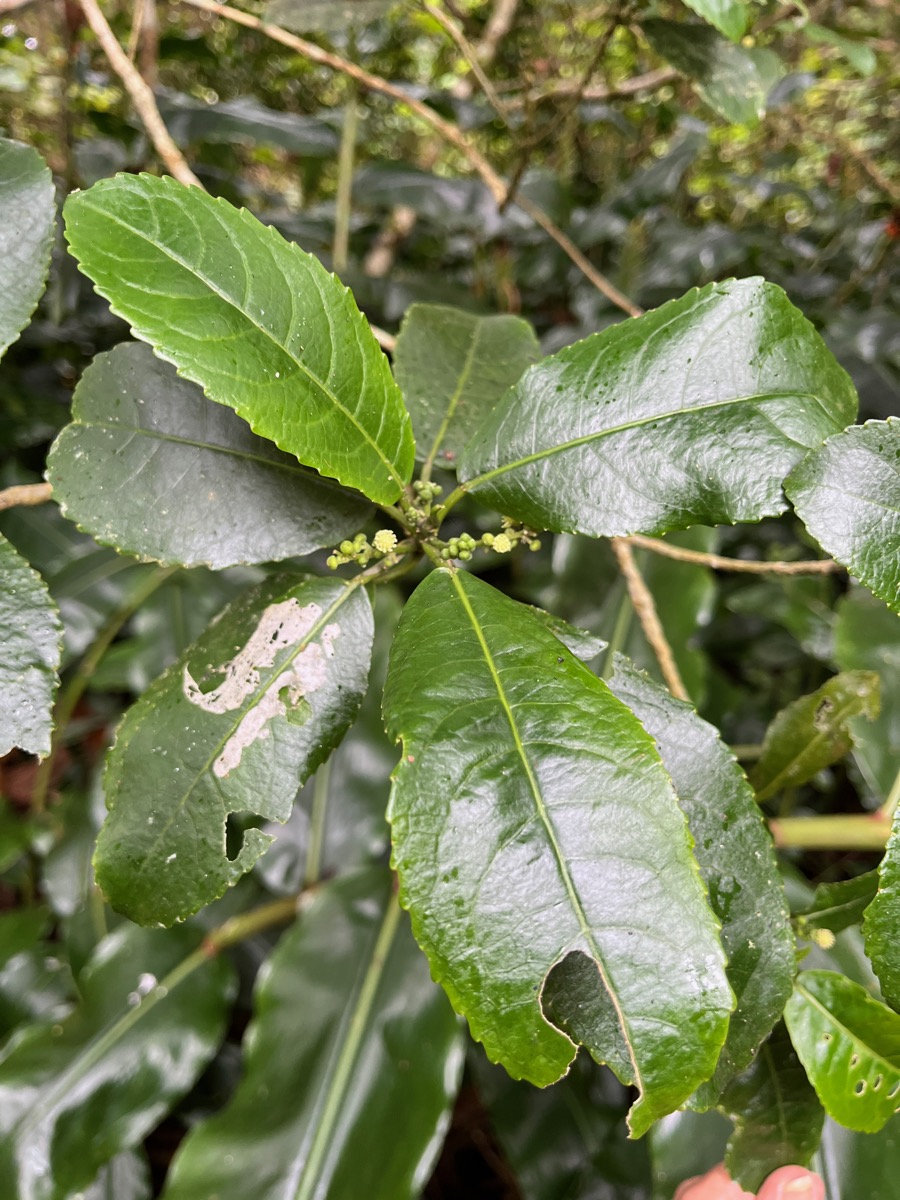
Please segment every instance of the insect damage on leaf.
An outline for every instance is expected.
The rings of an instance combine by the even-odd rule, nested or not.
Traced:
[[[185,665],[183,676],[184,695],[191,703],[211,713],[220,714],[239,708],[260,684],[260,668],[272,667],[278,652],[301,642],[322,614],[322,608],[314,602],[302,607],[295,597],[265,608],[257,627],[243,648],[218,671],[226,678],[210,692],[203,692]],[[226,778],[231,770],[239,766],[244,749],[269,735],[268,724],[272,718],[285,715],[299,706],[304,698],[326,682],[326,659],[333,656],[333,642],[340,632],[340,624],[334,623],[324,627],[320,643],[311,643],[300,652],[287,670],[277,676],[252,708],[247,712],[213,764],[213,772],[219,778]]]

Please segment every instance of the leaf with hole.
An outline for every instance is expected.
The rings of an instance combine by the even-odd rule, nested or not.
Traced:
[[[712,1106],[729,1080],[746,1067],[784,1009],[795,971],[794,940],[787,921],[787,905],[770,837],[747,779],[714,727],[703,721],[689,705],[673,698],[666,689],[639,672],[619,655],[609,686],[651,734],[674,786],[694,841],[694,851],[713,911],[722,925],[722,942],[728,961],[728,978],[737,999],[726,1042],[711,1080],[701,1085],[691,1104],[701,1110]]]
[[[834,972],[815,970],[800,972],[785,1010],[785,1019],[794,1046],[824,1108],[835,1121],[858,1132],[877,1133],[900,1108],[900,1016],[872,997],[863,987]]]
[[[231,410],[208,400],[198,386],[180,378],[172,366],[157,359],[148,347],[133,342],[96,357],[75,389],[71,424],[60,433],[48,457],[47,477],[64,514],[99,541],[140,557],[187,566],[206,565],[218,569],[241,563],[259,563],[303,555],[341,540],[361,527],[371,510],[362,498],[314,472],[257,435]]]
[[[259,434],[302,462],[383,504],[397,499],[413,472],[414,448],[409,419],[387,361],[348,290],[315,259],[242,210],[167,178],[119,175],[69,197],[65,207],[67,239],[81,268],[137,334],[213,400],[231,407]]]
[[[577,1049],[558,1024],[575,1022],[593,1054],[642,1090],[629,1121],[635,1137],[678,1106],[714,1071],[733,1003],[718,934],[690,848],[686,824],[652,740],[629,710],[526,609],[466,572],[437,570],[421,583],[404,610],[392,650],[383,704],[388,732],[403,746],[390,801],[394,861],[417,939],[429,957],[432,971],[485,1049],[513,1075],[544,1087],[564,1075]],[[552,988],[555,1026],[547,1017],[547,988]]]
[[[601,536],[662,532],[691,526],[753,521],[784,511],[783,479],[807,449],[852,420],[857,401],[851,381],[811,326],[778,287],[756,278],[713,284],[580,341],[530,368],[490,415],[462,454],[458,476],[480,500],[536,528]]]
[[[26,326],[43,292],[48,272],[55,229],[55,189],[50,171],[37,151],[16,141],[0,137],[0,357]]]
[[[766,731],[759,759],[749,777],[759,802],[766,801],[780,791],[806,783],[821,770],[844,757],[853,745],[850,722],[861,715],[871,720],[879,715],[880,679],[874,672],[852,671],[834,676],[815,692],[793,702],[776,715]]]
[[[457,459],[474,432],[507,390],[518,381],[524,370],[540,357],[540,348],[532,328],[526,321],[511,315],[481,316],[443,305],[415,304],[408,309],[398,335],[394,357],[394,373],[411,414],[419,458],[453,470]]]
[[[283,822],[288,818],[298,787],[338,743],[354,717],[366,688],[372,641],[372,612],[365,590],[334,579],[275,577],[237,599],[197,642],[149,688],[123,719],[107,761],[105,787],[109,812],[98,839],[94,861],[98,884],[114,908],[142,924],[172,924],[217,898],[254,864],[272,839],[254,827],[245,830],[241,847],[226,852],[226,820],[229,813],[248,812]]]
[[[428,1179],[447,1128],[463,1065],[461,1029],[444,995],[433,982],[394,895],[390,874],[382,867],[342,876],[309,895],[295,925],[281,938],[257,984],[253,1018],[245,1036],[245,1072],[234,1096],[220,1113],[194,1127],[178,1151],[163,1195],[165,1200],[243,1200],[254,1194],[305,1200],[327,1196],[331,1200],[415,1200]]]
[[[803,523],[820,545],[887,605],[900,614],[900,418],[890,418],[885,421],[873,421],[844,430],[813,451],[794,469],[786,483],[787,493]]]

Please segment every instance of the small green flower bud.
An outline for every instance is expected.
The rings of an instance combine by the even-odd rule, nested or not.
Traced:
[[[467,549],[461,549],[458,556],[462,561],[468,561],[472,559],[472,552]]]
[[[539,539],[535,538],[530,541],[530,550],[537,553],[541,548],[541,543]]]
[[[493,547],[495,540],[495,536],[489,532],[484,534],[482,538],[482,542],[485,547]]]
[[[443,547],[440,552],[440,557],[445,560],[449,560],[452,556],[450,549],[447,547]]]
[[[354,545],[350,540],[345,540],[341,542],[339,549],[341,554],[346,555],[352,555],[355,549]]]
[[[326,559],[328,568],[333,570],[337,569],[340,564],[338,558],[333,554]]]
[[[367,539],[365,534],[359,533],[354,537],[353,545],[356,550],[360,550],[367,545]]]

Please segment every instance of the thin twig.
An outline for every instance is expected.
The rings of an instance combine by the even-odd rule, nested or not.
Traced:
[[[459,49],[489,102],[503,122],[507,123],[507,113],[505,107],[484,70],[475,49],[469,42],[460,26],[442,11],[425,0],[423,7],[428,14],[441,25]]]
[[[815,817],[792,817],[769,820],[769,828],[776,847],[812,850],[834,850],[838,851],[867,850],[877,851],[883,849],[891,832],[892,821],[879,812],[865,814],[832,814]]]
[[[434,109],[413,97],[401,88],[345,59],[279,27],[265,23],[250,14],[213,0],[183,0],[190,6],[219,15],[261,33],[313,62],[349,76],[366,89],[386,96],[408,108],[462,154],[484,183],[499,207],[505,198],[507,190],[505,182],[481,153],[471,143],[457,126],[441,117]],[[517,197],[513,203],[535,221],[564,251],[571,260],[582,272],[612,303],[631,316],[639,315],[642,310],[635,305],[595,268],[568,237],[542,209],[526,197]],[[82,0],[91,4],[95,0]]]
[[[37,484],[19,485],[11,486],[0,491],[0,511],[19,506],[35,506],[47,502],[51,497],[52,490],[50,483],[39,483]]]
[[[80,7],[114,71],[119,77],[127,91],[153,145],[170,174],[180,182],[188,186],[203,187],[188,165],[181,152],[169,133],[159,112],[153,92],[124,51],[106,20],[96,0],[79,0]]]
[[[627,541],[621,538],[611,538],[611,545],[626,584],[631,601],[638,616],[644,633],[657,659],[666,684],[674,697],[690,702],[690,697],[680,675],[672,650],[659,619],[654,599],[636,564],[632,550]]]
[[[831,133],[832,140],[846,154],[861,166],[872,182],[886,195],[890,198],[895,205],[900,205],[900,185],[885,175],[879,166],[867,153],[864,149],[832,128]]]
[[[494,7],[483,34],[476,48],[476,52],[480,61],[483,66],[489,66],[495,59],[502,41],[512,29],[518,6],[519,0],[496,0]]]
[[[382,349],[390,353],[393,352],[396,346],[396,336],[391,334],[377,326],[369,324],[371,331]]]
[[[600,84],[586,86],[581,90],[580,99],[584,101],[604,101],[620,98],[628,98],[643,91],[652,90],[665,86],[679,79],[679,72],[671,68],[659,68],[612,85]],[[579,81],[571,80],[562,82],[546,89],[536,89],[524,96],[507,98],[504,102],[508,110],[522,107],[528,103],[539,103],[571,95],[579,90]]]
[[[795,575],[839,573],[844,568],[832,560],[770,561],[742,560],[679,547],[658,539],[635,534],[627,540],[634,545],[666,557],[716,570],[742,573]]]

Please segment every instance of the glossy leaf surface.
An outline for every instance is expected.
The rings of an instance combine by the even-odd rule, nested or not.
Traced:
[[[759,802],[765,801],[783,789],[798,786],[812,779],[819,771],[842,758],[853,745],[849,722],[860,715],[871,720],[879,714],[880,677],[873,672],[853,671],[834,676],[815,692],[797,699],[776,715],[766,732],[760,757],[750,777]]]
[[[859,923],[876,894],[879,876],[877,871],[869,871],[852,879],[818,884],[811,901],[798,915],[797,924],[800,932],[813,929],[828,929],[835,933]]]
[[[389,872],[378,867],[343,877],[321,888],[303,909],[295,926],[282,936],[257,985],[254,1017],[245,1037],[245,1070],[235,1096],[223,1111],[195,1128],[181,1147],[164,1193],[165,1200],[245,1200],[250,1195],[307,1200],[327,1196],[329,1200],[414,1200],[430,1174],[446,1128],[461,1073],[463,1054],[460,1027],[445,996],[433,982],[394,895]]]
[[[281,576],[267,581],[235,602],[193,647],[159,678],[126,714],[107,761],[105,784],[109,814],[99,837],[94,861],[98,883],[114,908],[140,923],[173,923],[217,898],[256,861],[271,839],[256,829],[248,829],[234,858],[226,854],[226,818],[230,812],[248,811],[273,820],[286,821],[299,786],[339,741],[356,712],[366,687],[372,640],[372,611],[365,592],[335,580]]]
[[[304,463],[382,503],[394,502],[412,473],[414,453],[410,422],[384,356],[348,290],[316,260],[244,211],[172,180],[141,176],[116,176],[70,197],[65,207],[67,239],[84,272],[141,339],[147,341],[186,378],[200,385],[211,399],[232,407],[255,431]]]
[[[900,919],[900,805],[894,812],[892,829],[882,860],[878,868],[878,891],[865,913],[863,928],[866,951],[876,972],[885,1001],[900,1012],[900,940],[898,936],[898,923]]]
[[[49,268],[55,225],[55,191],[50,171],[37,151],[16,141],[0,137],[0,358],[28,322],[44,289]]]
[[[787,921],[787,906],[771,840],[746,777],[712,725],[702,720],[690,706],[671,697],[667,690],[644,676],[619,656],[609,687],[630,708],[653,737],[672,782],[694,840],[694,851],[714,912],[722,924],[722,944],[728,959],[728,978],[737,1000],[727,1039],[712,1079],[701,1086],[692,1104],[708,1109],[731,1078],[745,1068],[781,1013],[790,991],[795,968],[794,940]]]
[[[481,316],[443,305],[413,304],[406,313],[397,340],[394,356],[394,373],[412,417],[419,458],[453,469],[462,449],[508,388],[517,382],[525,369],[540,357],[540,348],[532,327],[523,319],[507,315]]]
[[[744,0],[682,0],[686,5],[731,40],[737,42],[745,33],[750,22],[750,10]]]
[[[782,480],[804,451],[844,425],[857,410],[852,383],[811,326],[780,289],[757,278],[713,284],[582,340],[533,366],[498,406],[463,453],[458,474],[481,500],[537,528],[605,536],[755,520],[784,511]]]
[[[871,1133],[880,1130],[900,1106],[900,1016],[872,997],[863,987],[832,971],[801,971],[785,1010],[785,1018],[793,1044],[824,1107],[831,1117],[849,1129]]]
[[[690,849],[687,828],[651,739],[627,708],[523,607],[469,574],[439,570],[428,576],[405,607],[392,651],[384,702],[388,732],[404,744],[388,809],[402,898],[435,976],[491,1056],[516,1077],[544,1086],[562,1077],[575,1052],[572,1041],[544,1017],[541,994],[553,974],[562,974],[553,1002],[556,1018],[578,1025],[593,1054],[643,1090],[629,1120],[636,1136],[683,1101],[714,1069],[733,1001],[715,926]]]
[[[61,627],[56,609],[41,578],[0,533],[0,759],[16,746],[32,754],[44,756],[49,752],[52,726],[51,710],[58,683]]]
[[[100,541],[137,556],[187,566],[206,565],[218,569],[236,564],[276,561],[324,547],[358,531],[370,510],[361,498],[306,468],[252,431],[232,410],[209,401],[196,385],[180,378],[172,366],[157,359],[148,347],[133,342],[96,357],[75,389],[71,424],[62,431],[48,458],[48,478],[65,515]]]
[[[222,1036],[233,990],[229,964],[200,957],[192,971],[175,974],[199,942],[195,931],[147,931],[124,925],[101,942],[79,979],[80,1003],[73,1015],[55,1024],[34,1024],[22,1030],[8,1046],[0,1063],[0,1183],[3,1195],[25,1200],[65,1200],[91,1183],[100,1168],[117,1153],[135,1147],[194,1082],[215,1051]]]
[[[735,1121],[735,1129],[728,1146],[725,1162],[731,1176],[747,1190],[755,1193],[767,1176],[779,1167],[791,1164],[808,1166],[820,1140],[824,1116],[824,1111],[791,1042],[784,1024],[779,1023],[748,1069],[732,1081],[722,1097],[722,1107]]]
[[[831,556],[843,565],[894,611],[900,613],[900,419],[891,418],[850,428],[829,439],[796,467],[786,483],[787,494],[810,533]]]
[[[157,98],[160,111],[174,140],[180,145],[200,142],[210,144],[259,144],[276,146],[305,158],[330,158],[336,156],[339,145],[339,135],[331,125],[314,116],[272,109],[247,96],[211,103],[186,94],[157,88]]]

